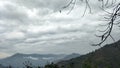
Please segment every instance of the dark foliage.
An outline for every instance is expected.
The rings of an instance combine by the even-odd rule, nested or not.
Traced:
[[[84,55],[80,57],[75,58],[67,61],[63,61],[58,63],[60,67],[61,66],[65,66],[61,68],[70,68],[71,63],[75,63],[74,64],[72,68],[119,68],[120,66],[120,49],[118,48],[120,48],[119,44],[120,46],[120,41],[110,44],[106,45],[103,47],[93,52],[86,55]]]
[[[60,67],[56,64],[53,63],[45,65],[45,67],[43,68],[58,68]]]

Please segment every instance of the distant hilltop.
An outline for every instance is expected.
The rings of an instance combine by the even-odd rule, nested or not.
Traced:
[[[17,67],[23,67],[23,63],[26,61],[28,61],[34,65],[39,66],[37,65],[43,66],[49,63],[53,62],[57,63],[56,62],[63,60],[67,60],[80,56],[80,55],[76,53],[68,54],[70,55],[60,54],[27,54],[17,53],[11,56],[0,60],[0,64],[4,65],[5,66],[12,65],[10,66]]]

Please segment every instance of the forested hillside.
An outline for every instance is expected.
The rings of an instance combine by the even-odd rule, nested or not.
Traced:
[[[93,52],[86,55],[84,55],[80,57],[75,58],[67,61],[63,61],[58,63],[60,67],[65,68],[119,68],[120,66],[120,45],[119,47],[120,43],[120,40],[116,42],[111,44],[108,44],[97,50],[96,50]]]

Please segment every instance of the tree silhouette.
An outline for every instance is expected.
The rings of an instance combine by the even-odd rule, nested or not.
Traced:
[[[111,37],[114,42],[116,40],[112,37],[111,33],[113,29],[114,25],[118,25],[120,28],[119,23],[120,25],[119,19],[120,21],[119,17],[120,19],[120,2],[119,2],[116,0],[95,0],[97,1],[102,4],[101,5],[101,6],[98,7],[102,8],[100,9],[106,12],[107,13],[107,17],[104,17],[105,20],[109,22],[105,25],[101,25],[106,27],[106,29],[104,30],[97,30],[103,34],[101,35],[95,35],[100,38],[101,38],[101,41],[99,43],[95,44],[92,45],[95,46],[99,46],[104,43],[107,39],[109,37]],[[90,1],[94,1],[92,0],[78,0],[85,4],[85,9],[83,15],[84,16],[85,15],[87,10],[91,13],[92,10],[91,7]],[[70,0],[70,1],[67,5],[62,8],[62,10],[69,7],[70,6],[72,6],[69,12],[68,13],[68,14],[73,10],[75,5],[76,5],[77,0]],[[107,8],[108,8],[111,7],[113,8],[113,12],[109,12],[104,9]],[[60,11],[61,13],[61,10]]]
[[[45,65],[45,67],[43,68],[58,68],[60,67],[56,64],[53,63]]]
[[[33,68],[32,63],[29,62],[31,61],[26,61],[22,64],[26,67],[24,68]]]

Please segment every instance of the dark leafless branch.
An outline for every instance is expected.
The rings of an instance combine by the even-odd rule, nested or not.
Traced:
[[[118,4],[116,8],[115,6],[115,8],[109,20],[110,20],[108,24],[109,25],[105,25],[109,27],[105,29],[107,30],[103,31],[104,33],[100,36],[99,37],[101,38],[101,42],[97,44],[94,44],[94,46],[98,46],[99,44],[99,46],[103,43],[104,43],[107,38],[110,37],[111,37],[114,42],[115,40],[111,35],[112,30],[116,19],[117,19],[117,16],[120,12],[120,4]]]
[[[111,37],[114,42],[116,40],[112,37],[111,33],[113,29],[114,25],[118,24],[116,25],[120,24],[120,22],[118,21],[117,21],[120,17],[120,4],[116,4],[118,5],[114,4],[116,3],[116,0],[98,0],[98,2],[100,2],[102,4],[100,8],[101,8],[101,10],[105,11],[107,13],[108,17],[104,17],[105,21],[107,21],[109,22],[105,25],[103,25],[107,28],[104,30],[97,30],[103,34],[101,35],[95,35],[100,38],[101,38],[101,41],[97,44],[93,44],[93,46],[99,46],[104,43],[107,39],[109,37]],[[84,16],[85,15],[87,10],[89,10],[90,14],[91,12],[91,6],[89,2],[89,0],[82,0],[80,1],[85,2],[85,9],[83,15]],[[68,15],[74,8],[76,1],[77,0],[70,0],[70,2],[65,6],[62,8],[64,9],[72,5],[72,6],[69,12],[68,11]],[[113,12],[109,12],[105,10],[105,9],[109,7],[113,7],[116,6],[113,10]]]

